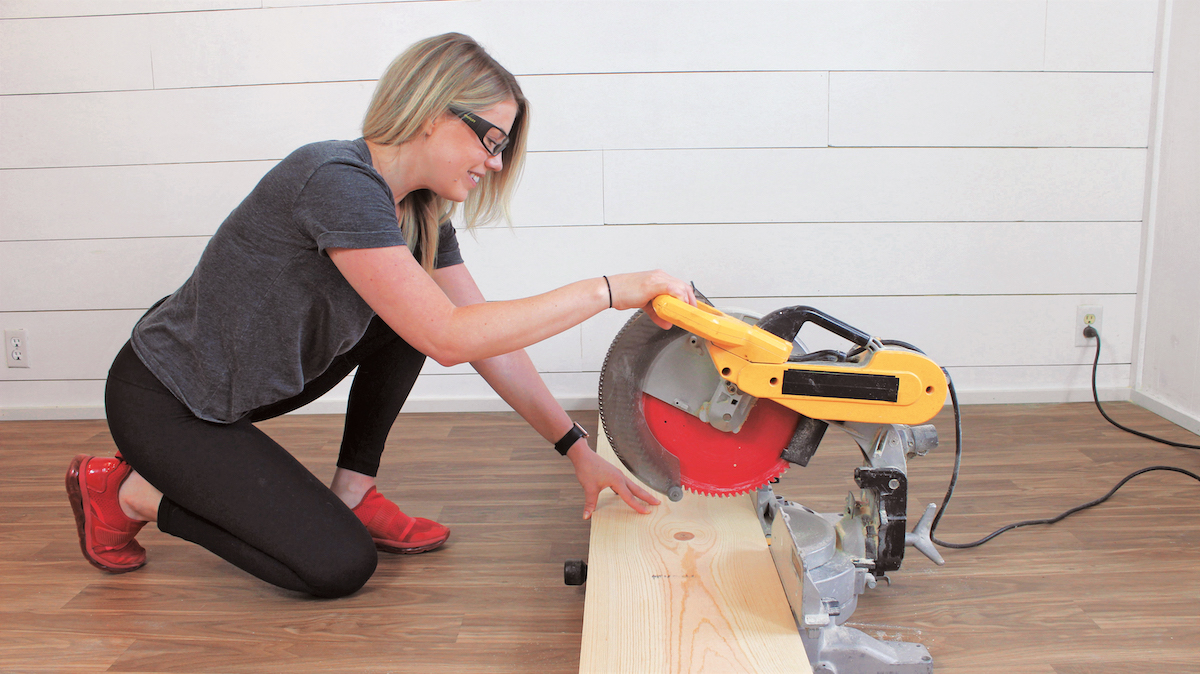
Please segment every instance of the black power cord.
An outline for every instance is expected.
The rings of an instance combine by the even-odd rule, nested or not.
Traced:
[[[1092,387],[1095,404],[1101,415],[1112,425],[1122,430],[1140,437],[1171,446],[1190,449],[1200,449],[1200,445],[1181,443],[1164,439],[1129,428],[1113,420],[1102,407],[1098,398],[1096,378],[1101,345],[1101,338],[1098,332],[1092,325],[1084,327],[1083,336],[1090,338],[1095,338],[1097,342],[1096,353],[1093,365],[1092,376]]]
[[[1053,518],[1029,520],[1009,524],[978,540],[970,543],[950,543],[936,538],[934,534],[953,494],[961,467],[962,447],[962,430],[960,410],[955,388],[948,372],[943,368],[948,384],[955,421],[955,440],[956,448],[954,465],[948,489],[931,525],[930,538],[936,545],[953,549],[965,549],[979,546],[1007,531],[1021,527],[1056,523],[1075,513],[1104,503],[1129,481],[1142,474],[1153,471],[1171,471],[1186,475],[1200,482],[1200,475],[1181,468],[1166,466],[1152,466],[1135,471],[1124,478],[1104,496],[1066,511]],[[1092,390],[1095,403],[1102,416],[1111,424],[1122,430],[1153,441],[1181,448],[1200,449],[1200,446],[1169,441],[1125,427],[1109,417],[1100,404],[1096,381],[1101,342],[1099,333],[1091,326],[1087,326],[1084,331],[1085,337],[1094,337],[1097,341],[1092,373]]]

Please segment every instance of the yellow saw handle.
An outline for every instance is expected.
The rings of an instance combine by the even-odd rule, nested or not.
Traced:
[[[709,342],[709,354],[721,377],[736,384],[744,392],[755,397],[769,399],[810,417],[827,420],[914,424],[925,423],[943,407],[947,393],[947,383],[941,369],[929,358],[914,351],[886,349],[873,353],[862,363],[788,363],[793,344],[767,331],[739,320],[703,303],[695,307],[672,296],[661,295],[652,300],[653,308],[659,316]]]
[[[729,352],[753,363],[785,363],[792,352],[792,344],[773,334],[737,319],[709,305],[703,303],[693,306],[672,296],[663,294],[656,297],[651,304],[659,316],[688,331],[703,338]]]

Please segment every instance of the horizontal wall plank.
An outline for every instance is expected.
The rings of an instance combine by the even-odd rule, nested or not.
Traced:
[[[486,296],[493,300],[530,296],[586,277],[659,268],[695,283],[703,292],[722,297],[809,297],[853,295],[1127,294],[1137,292],[1138,251],[1141,223],[1127,223],[885,223],[842,225],[825,223],[551,228],[480,228],[477,238],[460,237],[467,262]]]
[[[209,236],[277,161],[262,161],[0,170],[0,241],[96,238]],[[598,224],[603,221],[602,174],[602,152],[556,152],[527,154],[526,168],[512,205],[514,226],[577,225]],[[72,199],[62,198],[68,185]]]
[[[1091,401],[1091,367],[1077,365],[1053,367],[954,368],[952,374],[962,404],[1073,402]],[[103,381],[0,381],[0,419],[52,419],[103,418]],[[403,411],[408,412],[505,411],[509,409],[477,374],[420,377]],[[554,396],[568,409],[595,409],[597,401],[598,373],[550,373],[543,377]],[[1108,365],[1101,367],[1097,379],[1102,400],[1127,400],[1129,396],[1129,365]],[[299,413],[332,414],[344,413],[347,387],[338,387],[327,396],[301,409]]]
[[[479,375],[473,373],[425,375],[419,377],[402,411],[408,412],[512,411],[510,407],[497,395]],[[598,373],[543,373],[542,378],[556,399],[567,409],[597,409]],[[345,381],[320,399],[301,409],[298,413],[344,413],[349,391],[349,382]]]
[[[1131,358],[1135,295],[1082,296],[1050,295],[1040,296],[867,297],[861,298],[712,298],[720,308],[748,310],[761,314],[786,306],[801,304],[815,307],[881,339],[898,339],[917,345],[943,367],[1045,366],[1091,364],[1094,348],[1074,346],[1075,307],[1082,304],[1098,304],[1104,307],[1102,364],[1128,364]],[[0,313],[0,328],[25,330],[29,341],[31,368],[5,370],[3,378],[11,380],[76,380],[103,379],[114,356],[127,339],[143,309],[116,311],[56,311]],[[604,312],[583,324],[526,349],[541,373],[598,372],[613,338],[633,312]],[[829,348],[847,350],[846,341],[809,325],[800,336],[810,350]],[[468,363],[447,368],[427,360],[422,376],[473,374],[473,369]]]
[[[554,225],[595,225],[603,222],[603,152],[532,152],[527,154],[522,178],[512,200],[512,225],[517,226]]]
[[[393,56],[418,38],[454,29],[477,36],[510,69],[521,74],[762,70],[1042,70],[1062,70],[1151,71],[1157,9],[1151,0],[1112,2],[1050,2],[1049,12],[1040,1],[948,3],[942,2],[743,2],[732,12],[726,3],[620,2],[329,3],[306,8],[307,0],[260,5],[232,0],[158,2],[131,0],[127,2],[79,2],[7,3],[0,5],[0,17],[73,16],[112,13],[126,15],[152,11],[155,84],[167,88],[376,79]],[[70,19],[12,22],[21,31],[47,31],[47,39],[15,56],[14,67],[26,70],[72,48],[58,23]],[[83,90],[102,90],[94,80],[113,76],[97,71],[80,74]],[[113,47],[81,45],[86,60]],[[97,31],[95,42],[114,41]],[[228,8],[240,11],[190,11]]]
[[[1086,402],[1093,401],[1091,386],[1092,367],[1088,365],[1064,365],[1059,366],[951,368],[950,373],[960,400],[964,404],[1010,404],[1033,403]],[[1101,400],[1128,400],[1130,393],[1130,366],[1125,364],[1099,366],[1096,379]]]
[[[1048,0],[1046,12],[1046,42],[1045,69],[1055,71],[1135,71],[1150,72],[1154,69],[1158,11],[1158,0]]]
[[[1098,296],[1076,295],[1005,296],[856,297],[710,298],[720,309],[751,311],[761,315],[787,306],[804,305],[815,308],[881,339],[896,339],[915,345],[944,367],[1025,367],[1091,364],[1095,354],[1094,346],[1076,347],[1074,337],[1076,307],[1087,303],[1104,306],[1101,364],[1130,364],[1132,351],[1136,298],[1135,294]],[[584,369],[599,372],[613,338],[633,312],[606,312],[583,324]],[[799,336],[810,352],[823,349],[849,350],[850,343],[812,324],[806,325]]]
[[[104,380],[20,381],[0,381],[0,420],[104,418]],[[420,377],[402,412],[443,412],[510,411],[510,407],[499,398],[477,374],[427,376]],[[596,409],[597,379],[596,373],[552,373],[542,376],[555,396],[567,409]],[[342,414],[345,410],[350,381],[345,381],[325,396],[297,411],[301,414]]]
[[[1152,78],[1151,73],[858,73],[840,72],[830,74],[829,113],[829,144],[835,146],[936,146],[1035,147],[1146,147],[1148,141]]]
[[[815,307],[881,339],[899,339],[921,348],[941,365],[950,367],[1090,365],[1095,355],[1094,340],[1088,348],[1075,346],[1076,308],[1081,305],[1100,305],[1104,308],[1102,364],[1130,364],[1133,346],[1136,294],[1117,295],[949,296],[830,298],[728,299],[730,305],[765,313],[781,307],[801,304]],[[800,335],[810,350],[828,348],[847,349],[847,342],[811,324]]]
[[[447,375],[432,377],[421,377],[414,387],[413,402],[420,400],[427,406],[438,401],[446,401],[494,398],[498,401],[498,397],[476,373],[458,375]],[[598,374],[589,372],[574,372],[572,373],[546,373],[542,377],[551,391],[559,400],[595,400],[598,388]],[[407,411],[420,411],[419,406],[406,404]]]
[[[134,325],[144,313],[144,309],[113,311],[40,311],[0,313],[0,329],[23,329],[27,333],[30,368],[0,370],[0,378],[8,380],[87,380],[104,379],[114,357],[129,338]],[[527,351],[540,372],[583,372],[580,327],[575,327],[530,347]],[[474,370],[468,363],[447,368],[427,359],[423,372],[424,376],[473,374]]]
[[[151,59],[148,21],[146,17],[123,16],[64,19],[51,21],[0,21],[0,94],[46,93],[140,89],[149,89],[154,86]]]
[[[207,236],[157,239],[122,239],[0,243],[0,286],[6,291],[0,297],[0,312],[124,309],[145,309],[161,298],[173,292],[188,278],[207,242]]]
[[[814,149],[611,151],[605,154],[605,222],[615,224],[638,223],[936,221],[1104,221],[1141,219],[1145,168],[1145,149],[832,148]]]
[[[249,9],[262,7],[262,0],[0,0],[0,19],[18,18],[66,17],[140,14],[172,12],[206,11],[226,9]]]
[[[156,81],[160,87],[199,87],[292,82],[376,79],[390,60],[412,41],[451,29],[475,36],[508,68],[517,74],[791,70],[1041,70],[1046,9],[1041,1],[909,2],[740,2],[735,5],[719,2],[489,2],[470,3],[394,3],[164,15],[156,18],[154,51]]]
[[[104,419],[104,396],[105,382],[101,380],[79,381],[75,380],[57,381],[12,381],[0,380],[0,420],[45,419]]]
[[[1006,225],[859,225],[857,233],[875,234],[876,248],[833,247],[802,262],[803,274],[782,274],[777,270],[798,268],[792,251],[805,249],[806,242],[828,238],[827,225],[759,225],[688,227],[482,229],[461,239],[467,260],[486,295],[498,300],[535,294],[574,280],[625,269],[669,267],[715,295],[797,297],[831,295],[877,295],[881,289],[879,279],[859,273],[862,268],[881,268],[894,259],[938,259],[938,264],[925,269],[897,268],[897,276],[886,281],[892,296],[935,294],[1127,294],[1136,291],[1136,261],[1120,252],[1137,244],[1139,229],[1136,223],[1033,224],[1015,223]],[[6,262],[0,272],[0,283],[13,291],[4,294],[2,311],[94,310],[116,308],[143,309],[185,281],[207,240],[204,236],[179,238],[86,240],[0,243],[0,254]],[[546,259],[561,259],[563,250],[591,251],[568,264],[546,265]],[[717,251],[705,246],[706,236],[731,242]],[[636,237],[643,245],[631,248],[628,242]],[[1063,252],[1063,240],[1076,242]]]
[[[532,103],[531,150],[768,147],[824,147],[828,145],[828,74],[823,72],[744,72],[736,73],[687,73],[527,76],[521,79],[522,90]]]
[[[371,93],[372,83],[346,83],[228,88],[220,89],[117,92],[6,97],[0,109],[0,127],[6,128],[5,143],[0,148],[0,168],[65,167],[280,159],[300,145],[318,140],[361,136],[361,119]]]
[[[2,377],[8,380],[96,380],[105,378],[114,358],[130,336],[133,327],[145,310],[0,313],[0,325],[5,329],[25,329],[30,351],[28,369],[8,369]]]
[[[247,194],[276,161],[200,164],[174,164],[14,170],[0,171],[0,211],[6,215],[0,220],[0,241],[91,238],[209,236]]]
[[[425,37],[451,31],[465,32],[479,38],[480,16],[491,13],[480,3],[438,2],[270,8],[244,12],[218,12],[156,16],[154,41],[156,83],[163,88],[217,87],[287,83],[362,81],[377,81],[391,61],[409,45]]]

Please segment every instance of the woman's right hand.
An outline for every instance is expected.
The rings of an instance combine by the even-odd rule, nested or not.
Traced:
[[[655,324],[664,329],[669,329],[672,324],[657,315],[652,306],[652,300],[659,295],[666,294],[671,295],[695,307],[696,299],[691,284],[678,279],[660,270],[654,270],[645,272],[611,275],[607,277],[611,287],[613,308],[620,310],[640,308],[648,314]]]

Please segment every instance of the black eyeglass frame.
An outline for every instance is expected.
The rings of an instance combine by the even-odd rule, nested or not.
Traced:
[[[449,106],[449,111],[455,115],[471,128],[476,134],[484,148],[492,156],[498,156],[507,148],[510,138],[503,130],[472,112],[455,106]],[[494,148],[490,148],[486,139],[487,133],[494,128],[504,137]]]

